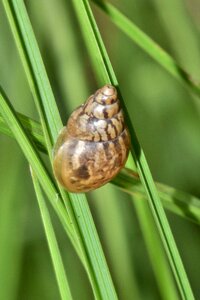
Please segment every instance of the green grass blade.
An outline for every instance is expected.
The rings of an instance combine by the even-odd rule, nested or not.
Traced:
[[[173,278],[169,268],[169,265],[166,259],[158,233],[155,229],[155,225],[154,221],[150,212],[146,200],[145,202],[142,196],[141,198],[138,194],[137,197],[132,197],[133,204],[135,208],[138,218],[140,225],[141,230],[143,235],[147,250],[151,263],[156,279],[160,293],[161,299],[166,300],[170,299],[171,300],[177,300],[179,299]]]
[[[83,262],[91,277],[91,270],[88,271],[88,263],[85,262],[85,256],[83,257],[77,244],[77,241],[72,233],[71,223],[67,213],[59,197],[59,194],[51,180],[46,172],[46,171],[26,133],[18,120],[12,107],[6,97],[1,89],[0,100],[0,112],[19,144],[26,157],[37,176],[42,186],[58,216],[64,228],[68,234],[75,248]],[[91,278],[93,285],[96,283],[96,287],[92,286],[97,299],[118,299],[113,288],[109,272],[107,268],[104,256],[101,253],[101,246],[97,235],[95,231],[96,230],[94,226],[92,226],[93,222],[89,209],[85,212],[85,203],[75,196],[74,194],[76,203],[79,222],[82,231],[85,235],[84,239],[85,247],[88,252],[88,261],[93,260],[91,264],[94,269],[94,279]],[[90,254],[91,248],[93,253]]]
[[[80,0],[82,1],[74,0],[73,3],[82,32],[83,37],[90,55],[90,58],[92,62],[98,82],[102,85],[106,83],[111,83],[116,86],[118,86],[114,71],[112,68],[107,52],[104,46],[96,23],[89,5],[88,1]]]
[[[42,59],[37,44],[24,4],[21,0],[13,1],[8,1],[4,0],[4,5],[19,51],[32,91],[37,108],[39,112],[44,133],[48,151],[48,152],[51,159],[52,140],[54,143],[61,127],[61,123],[55,101],[53,97],[47,76],[43,66]],[[93,290],[97,298],[101,297],[104,299],[116,299],[116,294],[109,271],[95,227],[92,217],[89,211],[87,200],[84,194],[76,195],[71,193],[69,199],[67,194],[60,190],[64,203],[66,207],[84,258],[85,266],[92,284]]]
[[[172,267],[173,267],[175,263],[175,270],[174,268],[175,275],[179,274],[178,275],[182,274],[179,279],[177,276],[177,281],[181,284],[184,282],[181,280],[186,278],[185,273],[180,260],[177,252],[176,247],[171,247],[174,246],[173,238],[172,238],[169,228],[165,228],[168,224],[166,221],[165,216],[163,216],[162,207],[157,205],[159,202],[157,201],[155,196],[156,192],[154,188],[152,190],[152,187],[154,187],[152,179],[151,181],[151,176],[149,176],[149,171],[143,154],[141,151],[140,159],[138,162],[138,168],[140,172],[141,177],[143,178],[143,182],[145,183],[150,198],[154,200],[156,200],[151,207],[154,213],[154,217],[155,217],[161,233],[162,233],[162,237],[170,258],[171,258]],[[187,279],[186,282],[186,290],[188,291],[190,290],[187,284]],[[162,218],[160,221],[159,217],[162,212]],[[89,9],[87,12],[89,16]],[[172,253],[169,252],[172,250]],[[157,203],[156,205],[155,207],[155,203]],[[164,228],[162,227],[164,224]],[[138,149],[138,147],[135,148]],[[169,239],[170,237],[171,241]],[[183,290],[183,285],[182,288]]]
[[[75,107],[79,106],[82,99],[87,99],[88,95],[88,87],[89,83],[86,74],[86,70],[84,66],[85,62],[82,58],[82,51],[79,51],[79,45],[77,37],[74,33],[74,21],[70,9],[64,9],[69,5],[61,1],[49,1],[47,6],[45,2],[40,2],[39,7],[40,5],[41,10],[39,15],[37,2],[34,1],[29,3],[29,12],[37,21],[37,28],[39,28],[38,37],[41,40],[45,40],[46,47],[51,50],[53,63],[57,67],[48,71],[54,72],[54,76],[58,85],[59,93],[61,93],[62,102],[66,107],[67,113],[72,111]],[[77,75],[78,77],[78,88],[73,88],[77,83]]]
[[[37,122],[29,118],[22,114],[18,113],[17,112],[17,116],[21,124],[22,124],[28,135],[29,136],[31,136],[31,140],[34,141],[34,142],[37,147],[37,149],[41,151],[42,152],[47,153],[47,150],[45,144],[44,137],[41,125]],[[14,137],[11,130],[9,128],[5,122],[3,117],[0,114],[0,132],[8,136],[13,137]]]
[[[147,53],[160,65],[168,72],[186,87],[193,93],[200,95],[200,88],[199,83],[194,81],[191,75],[187,73],[184,69],[180,67],[174,59],[164,50],[155,42],[141,30],[131,21],[125,16],[117,9],[113,5],[103,1],[99,0],[91,0],[94,2],[107,14],[112,22],[120,29],[133,41],[143,50]]]
[[[39,54],[38,56],[39,49],[36,41],[33,37],[33,32],[30,23],[28,19],[23,1],[11,1],[3,0],[3,2],[8,19],[21,59],[28,81],[37,109],[39,113],[42,126],[44,133],[48,151],[51,153],[53,139],[55,140],[58,133],[62,126],[62,125],[57,109],[53,112],[45,106],[50,106],[54,109],[54,97],[46,74],[43,62]],[[48,109],[48,114],[44,115],[44,109]],[[52,124],[51,131],[47,124]]]
[[[157,188],[164,207],[171,212],[198,224],[200,225],[200,199],[184,192],[160,183],[156,183]],[[128,169],[125,168],[110,182],[125,192],[131,195],[142,197],[146,199],[145,191],[139,179],[138,174]],[[44,138],[41,126],[38,122],[31,119],[21,114],[17,113],[17,116],[27,133],[30,138],[35,144],[40,151],[47,153],[45,146]],[[5,122],[2,116],[0,116],[0,132],[4,134],[13,138],[14,136],[8,126]]]
[[[133,210],[127,201],[128,210],[131,214],[130,218],[125,212],[126,210],[126,203],[127,197],[124,195],[112,185],[108,184],[101,188],[96,190],[91,193],[91,198],[96,200],[91,202],[91,204],[94,211],[98,213],[98,224],[106,249],[115,284],[118,292],[119,299],[124,299],[128,300],[137,299],[143,299],[143,292],[141,289],[137,279],[137,262],[134,260],[137,256],[138,262],[137,249],[134,248],[137,244],[136,237],[131,227],[138,223],[136,220],[131,218]],[[144,259],[142,255],[140,259]]]
[[[73,195],[72,204],[76,214],[79,219],[78,222],[81,229],[81,233],[85,235],[83,240],[85,244],[85,248],[87,252],[88,258],[95,271],[96,285],[96,291],[99,290],[98,294],[96,293],[95,295],[97,299],[118,299],[110,275],[109,270],[106,263],[104,255],[102,255],[100,242],[97,234],[95,226],[93,226],[93,222],[91,214],[89,208],[81,198],[76,194]]]
[[[168,210],[199,225],[200,223],[200,199],[184,192],[160,183],[155,183],[158,190],[159,195],[162,201],[163,206]],[[137,197],[144,199],[146,199],[146,194],[144,188],[139,180],[138,175],[130,170],[124,168],[112,181],[112,183],[125,192],[134,196],[137,200]]]
[[[200,64],[199,49],[198,36],[195,36],[195,29],[192,23],[187,10],[186,6],[183,1],[177,0],[163,0],[162,3],[158,0],[153,0],[152,3],[156,10],[158,14],[158,18],[160,18],[160,22],[164,29],[166,34],[166,38],[169,40],[171,49],[175,55],[177,61],[179,61],[181,66],[185,69],[191,74],[193,78],[198,80],[200,76]],[[177,37],[179,38],[177,43]]]
[[[86,220],[82,220],[82,218],[80,218],[80,226],[89,233],[89,238],[87,238],[86,243],[91,246],[89,247],[94,247],[94,253],[99,253],[99,249],[93,246],[93,240],[95,237],[94,232],[95,228],[90,225],[86,225],[91,223],[91,218],[91,214],[87,210]],[[33,124],[32,128],[36,128],[39,129],[38,123],[23,116],[21,119],[23,125],[27,126],[27,124],[31,123]],[[76,204],[79,208],[78,213],[79,217],[80,217],[81,214],[83,209],[83,201],[81,200],[76,199]],[[96,260],[99,264],[99,269],[101,273],[100,272],[99,276],[105,276],[104,272],[106,271],[101,267],[103,266],[99,260],[100,258],[102,261],[102,258],[96,257]],[[58,193],[57,195],[55,190],[53,195],[53,191],[49,191],[48,195],[52,198],[49,198],[54,200],[54,199],[58,200],[55,202],[59,201],[58,197]],[[28,155],[27,158],[32,165],[34,164],[37,167],[39,163],[35,157],[36,154],[34,154],[32,160],[31,158],[30,160]],[[25,148],[21,138],[18,139],[18,140],[23,149],[23,150],[26,156],[26,146]],[[41,127],[40,130],[40,139],[41,141],[43,137]],[[16,136],[10,131],[9,130],[9,135],[12,136]],[[47,185],[43,185],[44,188],[47,189]],[[12,126],[16,127],[16,123],[15,122]],[[2,123],[4,127],[5,129],[5,123]],[[109,280],[105,278],[109,284]],[[8,117],[7,113],[5,117]],[[29,143],[26,140],[25,143]],[[59,210],[57,214],[60,214]],[[97,240],[96,243],[100,243]],[[35,135],[32,136],[35,138]]]
[[[53,227],[49,213],[40,187],[39,182],[33,170],[31,168],[31,173],[33,181],[35,191],[38,202],[43,223],[46,236],[51,256],[55,272],[58,285],[61,297],[61,299],[65,300],[68,299],[73,299],[70,290],[64,267],[58,245],[57,241]]]
[[[165,248],[167,256],[169,260],[180,294],[182,299],[187,299],[189,300],[194,298],[188,279],[177,248],[174,239],[169,225],[161,203],[158,198],[158,195],[152,194],[153,198],[153,201],[148,201],[151,209],[152,215],[156,224],[161,237],[161,239]],[[151,190],[146,190],[145,183],[146,180],[149,180],[150,185],[147,189],[152,186],[151,185],[152,178],[149,178],[149,176],[145,176],[146,172],[148,175],[148,167],[146,162],[145,157],[142,157],[142,164],[144,167],[142,171],[143,173],[141,177],[141,182],[143,182],[147,195],[151,194]]]
[[[150,208],[159,232],[168,258],[176,280],[182,299],[193,299],[193,294],[177,248],[170,228],[159,197],[143,152],[136,137],[134,129],[130,120],[127,121],[132,138],[132,146],[131,148],[135,163],[142,182],[145,188],[148,197]],[[111,83],[118,86],[116,77],[113,70],[104,46],[90,7],[87,0],[75,0],[73,2],[78,19],[89,51],[95,68],[97,77],[98,77],[99,81],[104,81],[104,83]],[[125,108],[127,119],[128,117],[128,113]]]
[[[29,163],[32,167],[38,178],[51,203],[59,218],[64,228],[68,234],[73,244],[77,244],[72,234],[71,224],[67,213],[63,205],[62,201],[56,188],[44,165],[37,152],[34,145],[23,128],[20,122],[17,118],[16,114],[1,88],[0,89],[0,112],[11,131],[13,135],[16,139],[24,154]]]

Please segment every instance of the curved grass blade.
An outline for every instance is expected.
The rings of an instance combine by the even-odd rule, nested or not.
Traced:
[[[40,124],[32,119],[25,116],[25,115],[18,113],[17,112],[17,116],[21,124],[22,124],[28,135],[29,136],[31,136],[31,140],[34,141],[34,142],[37,147],[37,149],[41,151],[42,152],[47,153],[47,150],[45,144],[43,132]],[[10,137],[14,137],[11,130],[9,128],[5,122],[3,117],[0,114],[0,132]]]
[[[194,299],[193,294],[184,268],[169,225],[160,200],[152,177],[143,151],[138,141],[132,124],[125,106],[123,105],[128,120],[127,121],[132,138],[132,144],[131,151],[142,182],[148,196],[148,202],[155,222],[172,269],[182,299]],[[86,0],[74,0],[73,2],[76,13],[81,26],[82,32],[96,71],[97,78],[105,83],[111,83],[118,87],[117,80],[113,70],[97,26],[88,1]]]
[[[29,82],[40,117],[50,159],[52,159],[51,155],[52,149],[52,142],[55,142],[61,126],[61,122],[56,105],[47,76],[43,64],[39,50],[27,13],[24,3],[20,0],[10,1],[4,0],[3,2],[16,42]],[[84,259],[84,263],[96,297],[104,299],[116,299],[117,297],[103,252],[89,208],[85,194],[74,195],[76,194],[69,194],[69,197],[64,191],[60,189],[60,192],[67,210],[80,248]]]
[[[175,214],[187,219],[199,225],[200,225],[200,199],[184,192],[160,183],[155,183],[164,208],[170,211]],[[146,199],[145,191],[139,179],[139,175],[131,170],[126,168],[123,168],[116,178],[114,178],[111,183],[117,187],[123,190],[124,192],[134,196],[136,199],[138,195],[141,198]],[[41,126],[38,122],[31,119],[17,112],[17,116],[27,133],[27,134],[37,147],[37,149],[45,153],[48,153],[45,147],[44,138]],[[0,132],[4,134],[13,138],[14,136],[2,117],[0,115]]]
[[[177,63],[170,55],[148,36],[131,21],[125,16],[117,9],[113,5],[103,1],[99,0],[91,0],[96,4],[105,12],[113,23],[120,29],[133,41],[142,49],[147,53],[160,65],[168,72],[180,82],[184,87],[188,88],[193,93],[200,96],[200,83],[195,81],[190,74],[189,74],[180,66]]]
[[[24,154],[29,163],[32,167],[38,178],[42,186],[61,222],[64,228],[71,240],[75,246],[77,241],[76,241],[73,235],[69,218],[58,192],[54,184],[36,150],[34,145],[28,136],[17,117],[14,110],[9,101],[6,97],[3,91],[0,86],[0,112],[8,126],[13,135],[16,139]]]
[[[0,112],[16,139],[28,161],[38,178],[42,186],[58,216],[64,228],[72,242],[87,271],[88,271],[88,265],[86,264],[85,257],[79,247],[80,245],[73,233],[71,221],[64,207],[58,192],[47,172],[35,148],[20,123],[10,103],[6,97],[2,89],[0,87]],[[110,276],[108,271],[106,268],[106,263],[100,252],[98,247],[100,247],[98,237],[95,241],[97,235],[94,227],[87,225],[93,222],[91,219],[91,215],[89,210],[85,212],[85,203],[76,198],[75,199],[78,210],[79,221],[84,230],[88,232],[85,238],[87,244],[88,242],[89,247],[93,247],[94,255],[92,258],[96,264],[93,268],[98,269],[98,273],[95,275],[97,280],[96,287],[93,286],[94,292],[97,299],[117,299],[117,297],[110,282]],[[87,220],[83,219],[83,210],[84,212],[84,216]],[[104,282],[100,281],[103,277]],[[90,256],[86,259],[90,260]],[[98,296],[98,288],[100,290]]]
[[[187,7],[182,1],[178,0],[163,0],[162,3],[158,0],[153,0],[152,3],[160,20],[160,23],[163,28],[165,32],[166,38],[169,41],[170,47],[175,55],[176,59],[184,69],[188,70],[189,74],[192,74],[193,78],[198,80],[200,77],[200,64],[199,47],[198,34],[196,37],[194,25],[189,15],[189,9],[187,12]],[[177,41],[177,37],[179,37],[178,44]]]
[[[33,183],[40,210],[41,215],[47,240],[52,260],[55,272],[58,285],[61,297],[62,300],[67,300],[65,299],[73,300],[70,290],[64,267],[59,249],[50,216],[40,187],[39,182],[34,172],[31,167],[30,167],[32,179],[33,179]]]
[[[43,76],[44,70],[44,66],[42,60],[38,60],[38,58],[31,54],[37,49],[36,40],[32,40],[26,27],[23,33],[20,32],[20,25],[18,22],[16,13],[17,9],[16,7],[20,6],[20,1],[11,1],[3,0],[4,7],[9,21],[10,25],[21,59],[28,81],[40,118],[45,138],[45,140],[49,154],[52,147],[52,141],[53,137],[62,126],[61,122],[56,111],[54,115],[50,115],[46,116],[51,122],[54,125],[52,130],[51,128],[52,136],[50,134],[49,129],[47,125],[47,119],[45,119],[43,111],[45,109],[40,100],[42,98],[48,98],[48,102],[50,106],[52,103],[53,94],[48,81],[47,77]],[[20,16],[23,22],[24,15],[23,12]],[[29,49],[26,48],[26,42],[29,46]],[[59,129],[56,127],[59,121]],[[35,74],[38,74],[36,79]],[[21,1],[22,7],[24,5]],[[55,126],[57,130],[55,130]]]
[[[137,194],[137,196],[132,197],[132,201],[139,221],[141,230],[144,238],[144,240],[147,250],[155,276],[158,287],[160,293],[161,299],[166,300],[170,299],[171,300],[175,300],[179,299],[176,287],[175,288],[175,283],[173,279],[172,272],[170,272],[170,267],[166,258],[165,252],[163,250],[161,246],[161,242],[159,238],[158,233],[155,229],[155,224],[153,218],[149,209],[147,201],[145,201],[142,195]]]
[[[54,76],[59,86],[58,85],[59,92],[64,101],[62,102],[66,109],[67,113],[71,111],[76,107],[79,106],[82,99],[87,99],[89,93],[88,87],[89,83],[87,79],[85,66],[82,57],[82,51],[80,51],[79,45],[77,37],[74,33],[74,24],[70,9],[66,10],[64,9],[68,4],[61,1],[49,1],[47,6],[45,2],[41,1],[39,5],[41,9],[40,15],[43,17],[38,19],[38,3],[31,1],[28,8],[32,17],[41,23],[37,24],[40,29],[37,36],[41,40],[45,40],[45,44],[48,49],[51,49],[53,64],[56,63],[56,67],[49,70],[50,72],[54,72]],[[76,82],[78,76],[78,88],[74,88]],[[51,39],[47,37],[51,35]]]
[[[156,183],[156,186],[163,205],[167,210],[191,221],[199,225],[200,225],[200,199],[194,196],[178,190],[174,188],[160,183]],[[112,181],[112,183],[125,192],[133,196],[137,199],[138,198],[146,199],[146,194],[143,186],[140,181],[137,173],[135,173],[131,170],[124,168]]]

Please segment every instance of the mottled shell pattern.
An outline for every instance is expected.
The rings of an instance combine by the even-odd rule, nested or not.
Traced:
[[[126,162],[129,150],[130,138],[128,131],[124,123],[124,117],[117,95],[116,89],[110,85],[106,85],[95,92],[95,94],[89,97],[87,101],[75,110],[71,115],[66,126],[61,130],[54,148],[54,157],[53,166],[55,175],[61,185],[71,192],[86,192],[100,187],[112,179],[120,170]]]

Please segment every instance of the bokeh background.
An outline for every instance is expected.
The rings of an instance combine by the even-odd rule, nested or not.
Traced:
[[[155,180],[169,185],[200,197],[200,99],[193,96],[162,68],[115,27],[101,11],[92,5],[98,25],[116,74],[140,142],[142,145]],[[59,299],[59,294],[38,207],[33,188],[28,165],[15,141],[8,137],[0,135],[0,298],[8,300]],[[87,51],[70,1],[59,0],[41,1],[26,0],[26,5],[64,124],[73,109],[81,103],[98,88]],[[139,295],[134,299],[161,299],[144,243],[140,226],[132,203],[127,195],[109,184],[89,195],[91,208],[118,294],[120,299],[133,299],[133,295]],[[122,1],[112,0],[113,4],[170,54],[189,73],[195,82],[200,82],[200,2],[196,0],[126,0]],[[35,119],[39,120],[17,50],[7,21],[2,3],[0,3],[0,82],[17,111]],[[173,214],[168,213],[169,221],[193,289],[196,299],[200,299],[200,289],[199,285],[200,267],[199,253],[200,245],[200,231],[198,226]],[[94,299],[85,272],[53,212],[51,211],[70,284],[72,288],[74,299]]]

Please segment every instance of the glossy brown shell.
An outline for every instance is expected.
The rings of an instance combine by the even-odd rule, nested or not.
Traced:
[[[96,91],[94,95],[90,96],[86,102],[75,110],[71,115],[68,121],[67,126],[63,128],[59,135],[54,148],[54,158],[53,165],[55,176],[63,187],[72,192],[85,192],[96,189],[111,180],[120,170],[126,162],[129,150],[130,140],[129,134],[124,122],[124,117],[117,95],[116,89],[112,85],[107,85]]]

